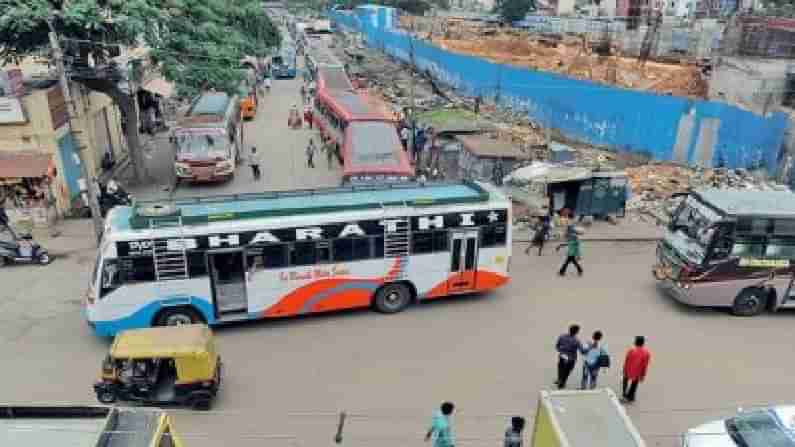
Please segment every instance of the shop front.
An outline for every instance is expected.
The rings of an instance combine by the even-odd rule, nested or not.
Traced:
[[[4,208],[10,223],[15,227],[29,231],[36,227],[47,227],[53,224],[57,214],[53,189],[53,181],[57,173],[54,163],[50,155],[36,153],[14,152],[0,152],[0,207]]]

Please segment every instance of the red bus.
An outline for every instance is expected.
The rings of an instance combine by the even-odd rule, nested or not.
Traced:
[[[315,100],[315,120],[324,138],[330,138],[337,148],[338,154],[343,164],[343,183],[399,182],[413,179],[414,171],[398,137],[395,120],[380,102],[364,94],[348,90],[332,90],[325,88],[318,88]]]

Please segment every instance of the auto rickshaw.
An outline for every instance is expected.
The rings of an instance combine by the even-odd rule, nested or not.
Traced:
[[[117,400],[134,401],[149,405],[188,405],[196,410],[209,410],[220,386],[221,380],[222,362],[216,350],[212,332],[206,325],[197,324],[140,329],[124,331],[117,335],[102,366],[101,380],[94,384],[94,390],[100,403],[111,404]]]

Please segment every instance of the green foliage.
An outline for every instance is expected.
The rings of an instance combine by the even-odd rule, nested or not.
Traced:
[[[215,0],[0,0],[0,60],[9,61],[48,46],[48,33],[47,18],[51,19],[61,38],[87,40],[107,45],[116,44],[128,46],[144,43],[150,48],[152,58],[161,64],[161,69],[165,77],[176,84],[182,94],[192,94],[203,88],[214,88],[220,91],[234,92],[241,79],[241,73],[237,70],[240,60],[246,56],[265,56],[281,44],[278,31],[266,15],[259,0],[236,0],[232,2]],[[106,47],[99,45],[92,50],[95,57],[101,59]]]
[[[531,0],[501,0],[495,3],[495,9],[504,21],[510,23],[516,21],[523,20],[527,14],[534,6],[534,2]]]

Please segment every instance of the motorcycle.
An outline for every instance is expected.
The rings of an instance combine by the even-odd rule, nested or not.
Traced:
[[[109,210],[116,206],[122,205],[127,206],[132,204],[132,196],[113,180],[111,180],[105,185],[95,183],[95,187],[98,192],[97,197],[102,217],[105,218]],[[79,216],[86,218],[91,218],[91,210],[83,198],[79,208]]]
[[[34,241],[32,235],[26,233],[17,235],[6,222],[0,220],[0,266],[11,263],[24,264],[33,264],[46,265],[50,263],[52,259],[47,250]]]

